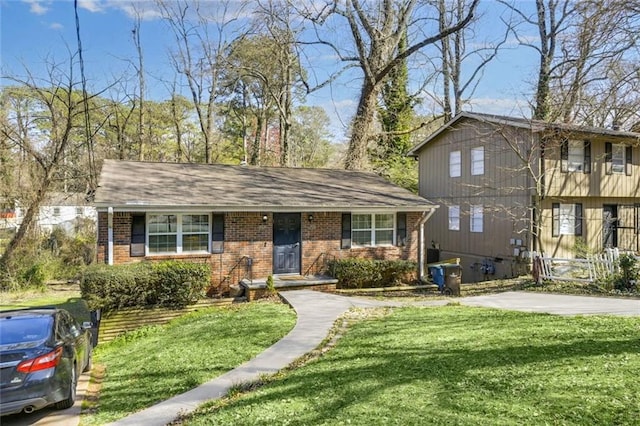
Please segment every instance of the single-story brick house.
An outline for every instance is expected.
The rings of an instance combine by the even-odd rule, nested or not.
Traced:
[[[318,273],[328,259],[353,257],[414,260],[424,265],[424,224],[438,206],[369,172],[328,169],[315,169],[239,166],[208,164],[163,163],[105,160],[94,200],[98,213],[98,261],[109,264],[119,264],[144,260],[178,259],[210,263],[213,271],[212,284],[223,294],[230,284],[236,284],[249,267],[254,278],[283,274],[306,275]]]

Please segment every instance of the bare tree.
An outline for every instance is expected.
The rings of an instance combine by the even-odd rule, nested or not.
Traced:
[[[12,256],[34,224],[42,203],[70,153],[77,128],[82,126],[82,117],[89,106],[87,102],[94,98],[81,95],[80,84],[76,79],[73,72],[75,56],[71,56],[69,62],[61,64],[51,62],[47,64],[48,72],[46,80],[36,79],[27,68],[25,78],[10,76],[3,77],[17,87],[4,89],[3,97],[18,96],[28,99],[28,109],[12,115],[2,120],[1,134],[3,139],[7,141],[24,155],[24,165],[31,170],[30,184],[33,193],[28,203],[21,226],[10,241],[0,261],[0,268],[7,270],[11,263]]]
[[[244,4],[228,0],[219,2],[214,5],[215,15],[209,15],[210,5],[205,2],[181,0],[170,1],[164,0],[156,0],[164,18],[175,37],[176,47],[170,59],[177,73],[184,76],[195,108],[204,141],[204,159],[207,164],[213,162],[220,153],[216,148],[215,136],[216,96],[220,93],[219,86],[225,51],[229,44],[227,37],[232,33],[232,25],[242,11]],[[238,7],[234,11],[229,7],[232,3]]]
[[[510,27],[509,23],[505,23],[504,35],[501,40],[486,42],[480,47],[469,49],[467,44],[471,39],[476,46],[482,42],[476,38],[475,27],[479,22],[479,17],[474,17],[467,26],[452,34],[443,37],[440,41],[442,61],[441,73],[442,77],[442,99],[438,101],[442,104],[445,122],[450,120],[454,116],[462,111],[465,100],[471,97],[479,82],[485,67],[497,56],[500,49],[507,40]],[[470,0],[457,0],[453,2],[445,2],[445,0],[438,0],[439,24],[439,30],[444,31],[456,22],[463,20],[470,6]]]
[[[536,0],[535,13],[531,14],[527,11],[513,4],[503,2],[519,16],[522,24],[536,28],[538,35],[538,43],[523,38],[517,26],[512,27],[513,32],[522,45],[535,49],[539,56],[538,78],[535,84],[536,92],[533,101],[533,119],[552,121],[577,122],[585,113],[585,94],[589,92],[590,88],[614,76],[609,70],[617,68],[627,55],[637,58],[638,32],[640,25],[638,14],[634,10],[637,6],[636,2],[586,0],[578,2],[570,0]],[[625,85],[626,77],[620,82]]]
[[[310,19],[317,24],[325,23],[329,18],[336,16],[346,20],[351,35],[352,51],[345,51],[335,42],[319,37],[319,42],[331,47],[344,63],[357,66],[363,73],[363,77],[356,114],[352,124],[350,141],[345,162],[346,169],[357,169],[365,167],[368,143],[375,138],[375,128],[377,104],[382,84],[389,72],[403,60],[410,57],[427,46],[435,44],[443,38],[464,28],[472,19],[479,0],[473,0],[461,18],[445,28],[438,28],[437,7],[411,0],[396,1],[386,0],[380,2],[364,3],[358,0],[327,2],[324,7],[314,6],[322,11]],[[400,51],[398,47],[405,29],[410,39],[407,48]],[[430,17],[429,11],[436,14],[436,18]]]

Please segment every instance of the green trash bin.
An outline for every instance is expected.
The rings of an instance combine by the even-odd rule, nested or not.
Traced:
[[[445,295],[460,296],[460,292],[461,280],[462,269],[460,265],[456,264],[442,264],[441,266],[444,272],[444,287],[443,292]]]

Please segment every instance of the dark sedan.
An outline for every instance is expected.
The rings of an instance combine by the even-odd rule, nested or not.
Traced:
[[[58,409],[69,408],[74,404],[79,373],[91,369],[92,346],[91,342],[90,323],[86,323],[81,327],[67,311],[54,308],[35,308],[0,312],[0,416],[23,412],[29,413],[52,404]]]

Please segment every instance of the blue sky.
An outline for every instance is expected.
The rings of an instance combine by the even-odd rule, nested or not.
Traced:
[[[129,62],[135,60],[136,54],[131,32],[134,20],[133,7],[141,11],[143,18],[141,33],[150,98],[160,99],[167,95],[165,81],[172,80],[174,73],[167,60],[173,39],[167,26],[161,19],[152,1],[108,0],[79,0],[79,14],[85,69],[90,89],[99,89],[122,75],[127,69],[132,73]],[[45,71],[44,62],[63,62],[68,60],[68,50],[75,51],[77,47],[73,0],[0,0],[1,31],[0,35],[2,75],[24,75],[25,66],[37,76]],[[508,48],[487,68],[468,109],[484,112],[519,115],[528,114],[527,105],[536,68],[536,55],[532,49],[517,46],[511,39]],[[344,137],[343,123],[347,124],[356,109],[358,82],[357,75],[351,74],[307,98],[307,103],[323,106],[332,119],[334,136],[338,139]],[[504,13],[497,2],[486,0],[481,5],[482,21],[478,28],[478,42],[499,38],[501,29],[499,16]],[[313,58],[315,68],[321,72],[335,66],[335,60],[318,55]],[[427,113],[432,104],[426,96],[422,108]],[[524,2],[525,7],[531,6],[532,2]]]

